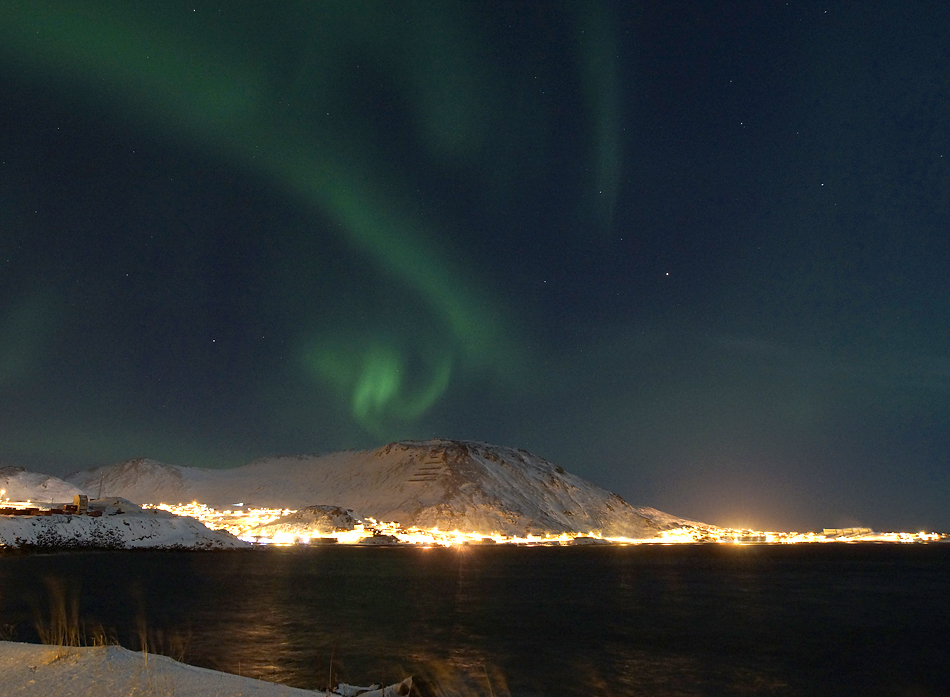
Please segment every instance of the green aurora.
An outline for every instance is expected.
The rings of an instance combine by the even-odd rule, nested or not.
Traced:
[[[41,73],[57,89],[73,93],[78,87],[90,109],[108,109],[107,118],[133,120],[201,147],[217,149],[237,166],[267,179],[334,222],[334,228],[369,264],[413,294],[419,317],[442,326],[436,341],[411,336],[393,337],[389,326],[368,326],[344,319],[330,328],[321,323],[309,327],[294,351],[306,378],[327,383],[349,404],[354,418],[373,436],[389,437],[432,407],[452,384],[453,374],[491,373],[515,388],[526,367],[527,352],[509,302],[491,293],[451,250],[451,222],[431,215],[407,202],[404,173],[378,160],[358,126],[363,115],[352,111],[339,80],[357,54],[389,71],[387,77],[404,89],[414,130],[408,137],[433,167],[464,168],[493,157],[491,140],[501,125],[515,139],[530,142],[546,129],[542,122],[508,117],[516,108],[494,87],[484,63],[485,48],[465,28],[470,23],[465,4],[445,4],[439,13],[418,2],[397,6],[375,3],[298,3],[286,6],[278,22],[300,28],[289,45],[271,45],[266,34],[248,35],[246,25],[224,22],[206,8],[195,12],[191,32],[180,32],[179,22],[192,6],[168,3],[160,9],[120,3],[36,3],[6,3],[0,10],[0,34],[6,59],[28,80]],[[595,35],[581,45],[594,117],[597,201],[616,197],[617,127],[609,56],[605,53],[606,21],[593,22]],[[238,10],[248,20],[275,21],[274,15],[262,8],[243,3]],[[411,357],[424,368],[410,372]],[[393,23],[406,28],[394,36]]]

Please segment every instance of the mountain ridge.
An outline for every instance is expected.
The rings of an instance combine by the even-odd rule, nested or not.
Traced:
[[[369,451],[347,450],[318,456],[306,455],[261,458],[230,470],[217,470],[170,465],[143,458],[69,474],[65,480],[80,489],[97,491],[101,484],[103,495],[119,496],[144,504],[200,502],[219,509],[241,504],[273,508],[301,509],[318,505],[341,507],[378,520],[398,522],[401,526],[518,536],[569,533],[646,539],[665,529],[695,523],[646,507],[635,507],[614,494],[524,450],[474,441],[436,439],[428,441],[397,441]]]

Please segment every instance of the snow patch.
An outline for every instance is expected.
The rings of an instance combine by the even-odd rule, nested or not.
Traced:
[[[31,549],[36,548],[84,548],[107,549],[149,548],[184,549],[227,549],[249,546],[245,542],[224,531],[211,530],[194,518],[178,516],[159,510],[145,510],[126,499],[114,498],[90,502],[90,510],[103,512],[100,516],[60,514],[20,516],[0,515],[0,547]]]

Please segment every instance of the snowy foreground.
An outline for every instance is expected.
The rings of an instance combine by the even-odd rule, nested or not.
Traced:
[[[411,678],[397,684],[381,689],[377,686],[360,688],[341,685],[333,692],[304,690],[183,664],[165,656],[135,652],[116,646],[86,647],[68,647],[28,644],[0,641],[0,694],[6,697],[115,697],[172,695],[179,697],[310,697],[316,695],[344,695],[348,697],[392,697],[415,694]]]

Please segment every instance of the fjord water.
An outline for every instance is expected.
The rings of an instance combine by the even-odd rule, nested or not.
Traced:
[[[468,547],[453,549],[324,547],[216,552],[114,552],[0,556],[0,628],[17,640],[38,641],[36,626],[59,614],[93,634],[101,630],[127,647],[138,649],[144,636],[150,648],[194,664],[312,689],[324,688],[330,677],[358,684],[422,673],[468,695],[950,695],[950,661],[943,647],[950,645],[950,545],[838,545],[816,546]]]

